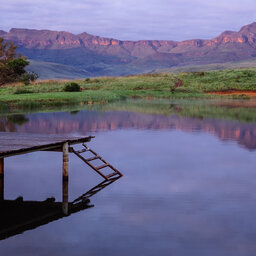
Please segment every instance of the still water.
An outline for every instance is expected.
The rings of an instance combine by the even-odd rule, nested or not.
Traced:
[[[88,145],[121,171],[124,176],[103,189],[90,198],[92,207],[77,212],[4,239],[0,240],[0,255],[82,255],[150,255],[162,255],[243,256],[256,255],[256,156],[256,116],[254,108],[244,108],[242,103],[235,102],[234,106],[211,105],[167,102],[157,104],[140,102],[126,105],[114,105],[69,112],[58,111],[49,113],[39,113],[8,115],[0,116],[0,130],[33,133],[81,135],[93,135],[97,136]],[[6,158],[5,165],[5,199],[12,200],[22,196],[24,201],[41,201],[53,197],[60,203],[62,199],[62,154],[57,152],[36,152],[29,154]],[[102,181],[102,177],[95,173],[74,155],[70,154],[69,200],[72,201]]]

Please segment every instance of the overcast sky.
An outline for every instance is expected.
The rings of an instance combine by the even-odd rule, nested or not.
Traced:
[[[125,40],[154,39],[185,40],[185,39],[200,38],[205,39],[214,37],[225,30],[239,30],[241,26],[251,23],[256,21],[256,0],[158,0],[10,0],[6,1],[0,0],[0,29],[7,31],[11,28],[28,28],[58,30],[62,30],[76,33],[87,32],[96,35],[115,38]]]

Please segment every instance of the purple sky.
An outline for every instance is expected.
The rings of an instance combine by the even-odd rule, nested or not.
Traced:
[[[182,40],[196,38],[213,38],[225,30],[239,30],[241,26],[251,23],[256,20],[256,0],[218,0],[214,1],[202,0],[72,0],[10,0],[8,1],[2,1],[0,7],[0,29],[7,31],[12,27],[19,28],[29,28],[59,30],[63,30],[75,33],[87,32],[96,35],[126,40],[156,39]]]

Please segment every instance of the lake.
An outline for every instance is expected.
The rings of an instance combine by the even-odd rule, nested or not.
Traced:
[[[110,184],[90,198],[92,207],[77,212],[0,240],[0,255],[112,255],[142,255],[153,256],[157,255],[224,256],[230,255],[243,256],[255,255],[256,249],[256,159],[255,155],[256,145],[256,123],[255,102],[234,100],[224,101],[146,101],[134,100],[134,101],[114,103],[106,105],[82,107],[68,111],[60,111],[33,113],[19,112],[15,114],[5,113],[0,116],[0,131],[53,134],[84,135],[96,135],[88,145],[116,167],[124,176]],[[5,199],[12,200],[22,196],[24,201],[42,201],[53,197],[61,203],[62,197],[62,154],[57,152],[37,152],[5,159]],[[69,198],[71,202],[104,180],[93,171],[74,155],[70,153]]]

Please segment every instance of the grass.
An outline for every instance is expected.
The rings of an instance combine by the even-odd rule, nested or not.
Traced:
[[[125,99],[138,98],[144,98],[148,99],[159,98],[171,99],[176,98],[217,98],[222,96],[207,94],[205,92],[213,92],[233,90],[237,90],[256,91],[256,67],[249,69],[244,69],[200,72],[183,72],[176,74],[170,73],[148,74],[120,77],[107,77],[73,80],[71,81],[78,83],[81,88],[81,92],[64,92],[64,87],[71,80],[47,80],[35,82],[26,86],[20,83],[7,85],[0,87],[0,109],[5,107],[14,108],[41,108],[54,106],[101,103],[111,102]],[[241,96],[241,99],[247,97]]]
[[[198,71],[223,70],[231,70],[245,68],[255,68],[256,66],[256,58],[251,58],[251,59],[239,61],[226,62],[222,63],[204,64],[192,65],[178,66],[156,70],[156,72],[172,72],[176,73],[181,72],[193,72]]]
[[[137,101],[130,100],[123,102],[113,103],[109,104],[100,110],[113,111],[121,111],[138,112],[156,115],[160,115],[159,114],[167,116],[174,115],[178,116],[203,119],[205,118],[209,118],[229,120],[233,120],[247,123],[248,122],[256,122],[255,107],[252,107],[248,104],[238,104],[242,102],[239,102],[231,100],[220,100],[216,99],[208,100],[187,100],[183,100],[166,101],[160,100],[149,101],[141,100],[135,100]]]
[[[32,71],[38,74],[40,74],[40,78],[42,79],[46,79],[50,77],[58,79],[62,78],[69,79],[82,78],[90,75],[90,73],[83,69],[76,67],[50,62],[46,62],[33,60],[29,60],[30,62],[29,66],[25,68],[29,71]]]
[[[251,102],[238,100],[220,99],[188,99],[162,100],[138,100],[133,100],[117,101],[107,104],[102,105],[98,104],[93,105],[65,106],[55,106],[51,108],[40,109],[40,112],[69,112],[73,114],[78,114],[81,110],[106,111],[112,111],[133,112],[154,115],[162,115],[167,116],[174,115],[183,117],[203,119],[208,118],[230,120],[246,123],[256,122],[255,108],[256,104],[256,99]],[[1,119],[5,118],[8,124],[21,124],[27,121],[26,114],[37,112],[37,109],[34,108],[29,111],[26,109],[15,109],[11,112],[6,111],[1,113],[1,108],[0,112]]]

